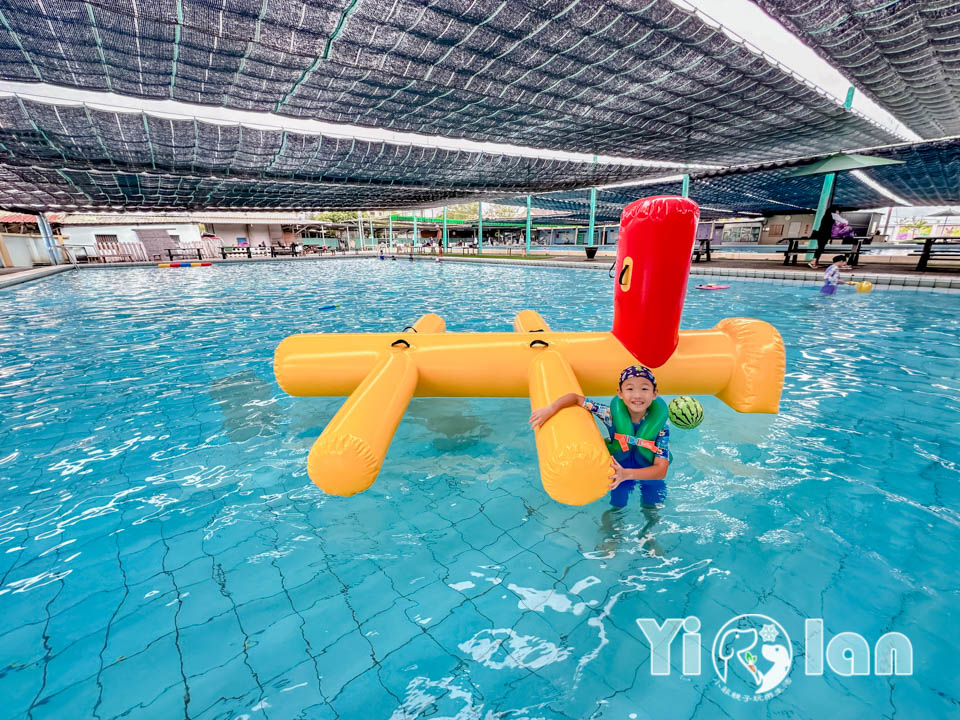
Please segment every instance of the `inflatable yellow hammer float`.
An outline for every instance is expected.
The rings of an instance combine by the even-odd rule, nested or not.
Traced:
[[[533,410],[543,407],[563,394],[614,395],[622,368],[639,362],[655,369],[661,394],[714,395],[739,412],[777,413],[785,369],[784,345],[778,331],[768,323],[746,318],[724,318],[712,330],[678,331],[699,210],[691,200],[675,197],[655,197],[633,202],[622,213],[615,277],[614,322],[612,332],[553,332],[536,312],[527,309],[516,315],[513,332],[479,333],[446,333],[444,319],[429,313],[406,331],[391,333],[293,335],[283,340],[275,350],[274,372],[281,389],[294,396],[349,396],[315,443],[308,457],[308,476],[327,494],[347,496],[366,490],[376,480],[394,433],[412,397],[529,397]],[[543,487],[552,498],[564,504],[583,505],[603,497],[609,488],[610,458],[605,441],[590,413],[581,407],[564,408],[534,432]]]

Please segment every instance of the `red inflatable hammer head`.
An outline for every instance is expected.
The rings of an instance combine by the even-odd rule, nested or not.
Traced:
[[[699,213],[698,205],[686,198],[671,196],[658,196],[634,201],[624,209],[621,218],[615,278],[613,334],[639,362],[652,367],[663,365],[676,349],[679,338],[679,328]]]

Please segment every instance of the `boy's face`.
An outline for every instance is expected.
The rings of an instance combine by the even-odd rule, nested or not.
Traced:
[[[618,395],[623,401],[632,415],[642,416],[651,403],[657,396],[657,392],[651,382],[645,378],[633,377],[625,380],[620,387]]]

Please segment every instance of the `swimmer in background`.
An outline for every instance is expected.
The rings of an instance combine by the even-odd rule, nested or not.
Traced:
[[[824,284],[819,291],[823,294],[833,295],[836,291],[838,285],[847,284],[851,284],[846,281],[840,280],[840,271],[848,268],[846,264],[846,256],[842,255],[833,256],[832,263],[826,270],[824,274]]]

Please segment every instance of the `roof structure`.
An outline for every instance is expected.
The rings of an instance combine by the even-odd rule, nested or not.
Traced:
[[[689,196],[701,206],[701,216],[706,219],[750,212],[766,215],[815,211],[822,186],[822,175],[791,177],[794,168],[823,158],[798,158],[787,162],[747,166],[691,175]],[[947,205],[960,203],[960,137],[928,142],[888,146],[858,151],[864,155],[895,160],[903,163],[870,167],[859,171],[867,178],[892,191],[908,205]],[[682,188],[679,179],[666,182],[602,189],[597,192],[596,215],[599,222],[619,218],[623,206],[639,198],[665,194],[679,194]],[[849,173],[837,173],[834,205],[841,209],[858,209],[887,206],[896,202]],[[577,190],[533,196],[533,207],[571,213],[585,218],[589,211],[589,190]],[[504,198],[497,201],[506,204],[526,203],[522,198]]]
[[[652,159],[731,164],[825,152],[896,141],[892,135],[717,26],[667,0],[633,3],[622,0],[441,0],[429,3],[413,0],[346,2],[342,0],[183,0],[146,3],[135,0],[80,1],[0,0],[0,80],[51,84],[133,96],[265,112],[402,131]]]
[[[0,98],[0,162],[5,170],[0,188],[0,204],[7,207],[57,209],[76,207],[130,206],[148,209],[239,208],[297,209],[302,208],[349,209],[390,208],[459,200],[474,200],[505,192],[529,193],[648,176],[663,169],[624,164],[575,162],[516,155],[448,150],[435,147],[374,142],[228,124],[99,109],[77,104],[54,104],[10,96]]]
[[[853,81],[857,87],[924,138],[935,138],[960,134],[960,3],[956,0],[899,0],[895,2],[865,2],[861,0],[753,0],[760,7]]]
[[[38,221],[37,216],[32,214],[16,213],[3,213],[0,210],[0,225],[7,224],[16,224],[37,225]],[[60,222],[63,216],[61,215],[50,214],[47,218],[49,222],[53,223]]]

